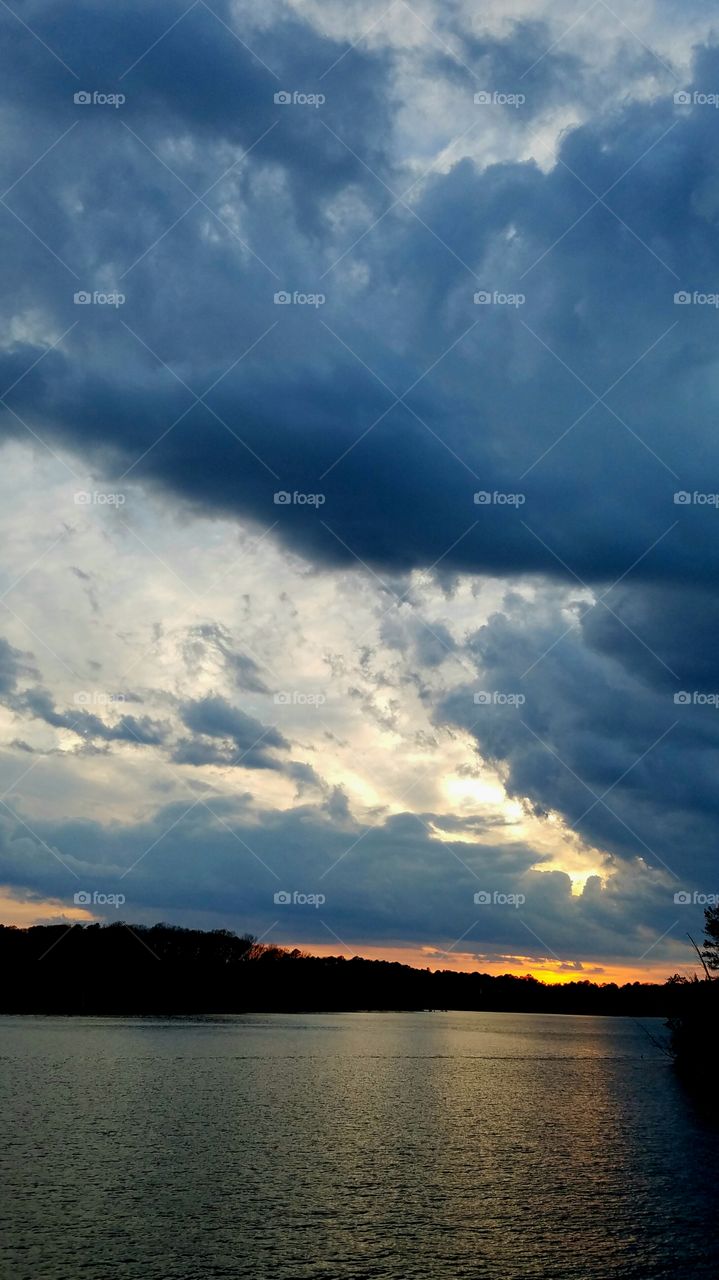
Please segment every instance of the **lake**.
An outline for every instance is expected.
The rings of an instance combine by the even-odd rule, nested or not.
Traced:
[[[0,1250],[3,1272],[15,1280],[186,1280],[197,1277],[255,1277],[259,1280],[415,1280],[530,1280],[701,1279],[719,1274],[715,1241],[719,1211],[719,1135],[703,1120],[674,1077],[670,1062],[650,1037],[665,1038],[662,1022],[587,1017],[433,1012],[161,1018],[0,1017],[0,1112],[6,1133],[0,1148],[4,1226]]]

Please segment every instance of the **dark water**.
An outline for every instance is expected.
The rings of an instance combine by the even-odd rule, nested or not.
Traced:
[[[195,1277],[256,1277],[260,1280],[348,1280],[361,1277],[515,1280],[620,1280],[624,1277],[701,1280],[719,1275],[717,1249],[719,1136],[705,1125],[673,1077],[670,1065],[637,1024],[619,1019],[436,1013],[238,1017],[189,1020],[0,1018],[0,1115],[7,1134],[0,1149],[3,1194],[2,1275],[31,1280],[161,1280]],[[643,1024],[661,1036],[661,1022]]]

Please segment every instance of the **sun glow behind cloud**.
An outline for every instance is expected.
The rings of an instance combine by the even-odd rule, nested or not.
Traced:
[[[478,756],[472,735],[439,731],[431,714],[434,697],[470,673],[461,647],[466,627],[481,625],[501,603],[502,583],[457,582],[450,600],[440,585],[420,573],[398,583],[395,597],[377,583],[340,574],[326,577],[308,574],[302,560],[290,561],[263,535],[228,524],[175,523],[163,504],[141,490],[130,490],[122,510],[76,508],[61,463],[34,458],[55,504],[66,511],[66,531],[49,554],[44,517],[25,522],[14,503],[31,459],[23,447],[6,448],[2,513],[6,544],[21,544],[27,563],[39,565],[13,587],[13,608],[6,634],[19,651],[30,644],[56,702],[77,707],[78,693],[109,726],[131,710],[171,723],[183,698],[238,697],[236,653],[253,673],[240,697],[245,710],[295,743],[293,755],[311,765],[315,779],[300,784],[274,768],[239,774],[221,763],[204,767],[202,784],[211,796],[233,803],[240,776],[255,808],[290,814],[299,797],[315,803],[327,789],[339,788],[359,823],[358,834],[346,837],[349,848],[367,832],[407,810],[429,815],[427,830],[434,842],[467,849],[466,857],[483,858],[483,849],[533,847],[527,868],[540,876],[557,871],[569,874],[571,895],[579,897],[589,876],[605,874],[604,858],[584,844],[555,813],[539,816],[508,793],[499,771]],[[196,770],[127,741],[88,755],[76,731],[31,718],[22,724],[22,738],[33,752],[11,767],[6,758],[6,787],[20,778],[21,809],[31,825],[60,819],[70,810],[75,816],[132,829],[160,800],[192,803],[198,794]],[[66,901],[49,899],[35,906],[7,898],[7,919],[92,918]],[[424,693],[418,696],[414,666],[425,639],[433,645],[432,665],[423,669]],[[42,620],[50,610],[58,617],[50,645],[42,642]],[[503,959],[487,970],[525,972],[525,965]],[[3,709],[7,737],[17,736],[16,712]],[[473,953],[460,952],[446,962],[473,968]],[[544,961],[536,975],[564,979]],[[220,640],[205,642],[210,618]],[[80,475],[80,483],[92,490],[94,477]],[[281,703],[265,688],[285,691]],[[361,953],[380,954],[368,941]],[[104,568],[111,548],[112,575]],[[119,691],[130,703],[111,701]],[[399,948],[416,959],[421,952]]]

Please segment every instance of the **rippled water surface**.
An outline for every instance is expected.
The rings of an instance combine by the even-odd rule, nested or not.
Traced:
[[[621,1019],[437,1012],[414,1014],[279,1015],[192,1019],[0,1018],[0,1113],[6,1134],[0,1148],[5,1228],[0,1243],[3,1273],[15,1279],[172,1280],[199,1277],[255,1277],[259,1280],[415,1279],[600,1280],[701,1280],[719,1275],[717,1251],[719,1140],[674,1079],[669,1062],[638,1024]],[[642,1027],[662,1038],[662,1023],[647,1021]]]

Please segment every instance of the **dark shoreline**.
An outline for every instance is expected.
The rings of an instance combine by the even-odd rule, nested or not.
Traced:
[[[617,1017],[678,1017],[686,1005],[688,984],[671,978],[665,983],[596,984],[586,980],[547,984],[532,977],[423,969],[391,961],[311,955],[257,943],[253,938],[221,930],[207,932],[166,925],[142,926],[119,922],[111,924],[44,925],[22,929],[0,925],[0,1011],[6,1014],[105,1016],[197,1016],[278,1013],[469,1011],[474,1012],[545,1013]]]

